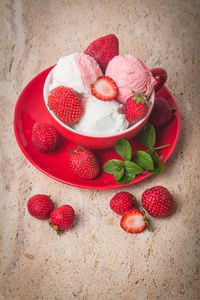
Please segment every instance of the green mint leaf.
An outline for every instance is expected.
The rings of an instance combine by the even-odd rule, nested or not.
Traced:
[[[150,154],[154,164],[154,170],[150,171],[152,174],[159,174],[163,172],[164,170],[164,166],[160,160],[159,156],[155,151],[151,151],[151,153]]]
[[[143,172],[143,169],[137,164],[131,161],[126,161],[124,162],[125,168],[125,169],[128,173],[133,174],[135,175],[140,174]]]
[[[135,175],[130,173],[129,173],[125,170],[123,177],[119,180],[117,180],[118,184],[127,184],[131,182],[135,179]]]
[[[138,135],[138,139],[142,145],[143,145],[150,149],[154,149],[153,148],[155,144],[156,137],[155,128],[149,123],[147,123],[139,133]]]
[[[137,163],[138,165],[144,169],[149,170],[154,170],[154,166],[153,161],[150,154],[149,154],[144,151],[137,151],[133,157],[133,161]]]
[[[116,181],[119,181],[122,177],[124,174],[124,167],[122,167],[121,170],[114,174],[114,179],[115,177]]]
[[[110,160],[108,162],[104,164],[103,168],[106,173],[113,174],[118,174],[116,173],[120,172],[124,165],[124,162],[120,160],[114,159]]]
[[[127,139],[120,138],[115,144],[115,146],[114,146],[117,153],[125,160],[131,160],[132,154],[132,150],[130,144]]]

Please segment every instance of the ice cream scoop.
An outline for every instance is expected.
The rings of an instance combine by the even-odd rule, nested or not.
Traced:
[[[90,55],[75,53],[68,56],[61,57],[56,65],[53,70],[52,82],[50,86],[50,90],[51,90],[60,85],[68,87],[79,93],[84,95],[89,96],[90,92],[91,84],[98,78],[96,77],[102,76],[102,72],[98,64],[93,57],[88,56]]]
[[[117,100],[121,103],[125,104],[128,98],[133,94],[132,91],[146,95],[148,98],[152,94],[156,81],[151,72],[148,68],[147,65],[138,58],[132,55],[128,54],[129,55],[118,55],[113,58],[109,63],[107,67],[105,75],[111,77],[115,82],[117,84],[118,90]]]
[[[85,102],[85,111],[83,116],[77,123],[73,124],[72,128],[74,128],[77,132],[91,136],[107,136],[120,133],[121,132],[128,128],[129,124],[124,114],[120,113],[121,106],[118,102],[114,100],[108,101],[102,101],[91,95]]]

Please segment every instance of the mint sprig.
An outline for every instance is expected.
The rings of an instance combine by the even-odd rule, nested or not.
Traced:
[[[114,175],[114,177],[119,184],[127,184],[135,179],[136,175],[141,174],[145,169],[153,174],[158,174],[164,172],[164,166],[155,150],[170,146],[170,144],[155,148],[156,134],[154,127],[151,124],[147,123],[143,129],[142,129],[138,135],[138,139],[143,146],[147,147],[147,151],[138,150],[133,155],[132,151],[131,146],[128,140],[121,138],[116,142],[114,147],[116,151],[124,160],[112,159],[105,163],[103,167],[105,172]]]

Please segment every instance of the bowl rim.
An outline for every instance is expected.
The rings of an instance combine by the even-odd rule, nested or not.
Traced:
[[[105,136],[100,136],[88,135],[77,131],[71,127],[59,120],[59,119],[51,109],[49,108],[48,103],[49,88],[50,84],[50,80],[52,80],[52,77],[53,71],[56,65],[55,64],[49,72],[45,80],[43,90],[43,97],[45,105],[48,111],[51,115],[59,124],[64,129],[77,135],[82,136],[86,138],[93,138],[101,140],[101,139],[118,138],[125,135],[141,126],[144,122],[144,121],[148,119],[152,111],[153,107],[155,103],[155,93],[154,89],[149,99],[149,103],[150,103],[148,112],[144,118],[137,122],[135,124],[119,133]]]

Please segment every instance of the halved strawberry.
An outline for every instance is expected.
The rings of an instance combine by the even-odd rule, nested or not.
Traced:
[[[92,83],[91,87],[91,91],[94,96],[99,99],[104,101],[108,101],[114,99],[117,95],[117,86],[113,79],[107,76],[101,76],[97,78],[97,80]]]
[[[132,209],[124,213],[121,219],[120,225],[126,232],[133,233],[139,233],[143,231],[148,225],[146,218],[146,217],[140,210],[136,209]]]
[[[104,73],[110,60],[115,56],[119,54],[118,43],[118,39],[114,34],[110,34],[105,36],[104,36],[97,39],[90,44],[87,48],[84,53],[93,57],[97,61],[101,68]]]

